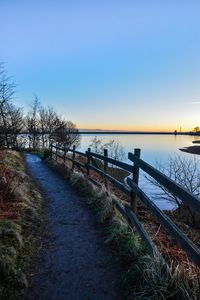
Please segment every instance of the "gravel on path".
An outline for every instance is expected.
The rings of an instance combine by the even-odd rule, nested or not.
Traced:
[[[37,184],[45,199],[45,212],[47,220],[47,225],[48,239],[45,239],[44,244],[35,263],[34,270],[30,277],[30,286],[26,295],[27,300],[92,300],[101,300],[122,299],[119,295],[119,282],[120,272],[117,265],[112,261],[111,252],[104,243],[103,232],[96,226],[94,217],[86,205],[68,183],[51,170],[42,162],[40,158],[32,154],[26,154],[26,160],[28,171]]]

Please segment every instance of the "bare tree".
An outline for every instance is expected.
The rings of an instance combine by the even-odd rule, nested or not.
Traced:
[[[20,108],[15,107],[14,105],[10,104],[9,107],[9,113],[8,111],[9,117],[8,131],[9,133],[9,141],[10,145],[15,146],[13,147],[18,146],[18,136],[22,129],[24,124],[23,113],[22,109]]]
[[[35,149],[38,147],[39,141],[39,116],[40,102],[37,96],[35,96],[34,100],[31,106],[31,110],[29,112],[26,118],[27,130],[28,130],[29,138],[29,147]]]
[[[89,146],[93,152],[97,153],[98,154],[102,154],[102,150],[103,140],[99,138],[99,140],[97,136],[96,136],[92,139],[91,140],[91,144]]]
[[[117,141],[113,140],[111,140],[107,142],[103,142],[103,139],[97,138],[97,136],[96,136],[91,140],[91,144],[89,145],[94,152],[103,155],[104,151],[105,148],[106,150],[107,148],[109,157],[110,157],[116,160],[122,160],[125,155],[123,148]]]
[[[64,146],[67,148],[69,148],[73,145],[79,145],[80,141],[80,135],[78,130],[73,122],[69,121],[60,121],[60,122],[56,128],[52,133],[50,138],[52,142],[57,142],[59,145]]]
[[[39,148],[43,148],[48,147],[51,143],[55,142],[65,146],[69,147],[73,145],[78,145],[80,141],[80,136],[76,127],[75,124],[70,121],[65,121],[61,119],[52,107],[47,107],[42,106],[36,95],[31,107],[31,109],[26,118],[27,127],[29,135],[29,147],[34,149]]]
[[[116,160],[122,160],[124,158],[125,154],[123,147],[120,144],[120,143],[114,140],[110,140],[109,142],[105,143],[102,145],[102,150],[101,150],[103,153],[103,149],[107,149],[110,157]]]
[[[0,64],[0,146],[2,147],[6,147],[8,148],[12,146],[16,146],[17,140],[17,136],[20,132],[22,128],[23,124],[23,116],[22,109],[17,107],[12,103],[12,99],[15,91],[15,86],[13,82],[11,81],[10,77],[8,77],[3,65],[4,64]]]
[[[8,124],[7,120],[8,116],[8,107],[10,100],[11,100],[14,93],[14,85],[11,83],[10,82],[8,77],[5,71],[3,64],[1,62],[0,69],[0,115],[0,121],[1,139],[1,143],[8,148],[9,147],[8,132]]]
[[[193,158],[186,158],[178,155],[169,157],[168,163],[162,164],[156,163],[156,168],[161,172],[176,182],[181,185],[193,194],[198,197],[200,196],[200,161],[193,156]],[[183,203],[177,196],[172,193],[170,193],[168,189],[164,187],[159,183],[151,177],[147,176],[147,180],[152,184],[158,188],[156,195],[166,200],[171,201],[176,204],[179,209],[180,209]]]
[[[47,121],[48,115],[46,114],[48,114],[47,110],[43,107],[41,106],[39,109],[39,124],[40,132],[42,143],[42,148],[46,148],[45,147],[47,143]]]
[[[11,102],[15,91],[15,85],[7,75],[7,74],[2,63],[0,63],[0,148],[5,147],[9,148],[17,145],[18,141],[23,144],[23,140],[18,136],[25,124],[28,132],[29,146],[34,149],[42,146],[42,148],[47,147],[52,142],[57,142],[68,147],[72,146],[73,144],[78,145],[80,141],[80,136],[76,127],[71,121],[64,121],[57,114],[52,107],[42,107],[37,96],[35,97],[30,110],[25,119],[23,119],[23,113],[21,108],[18,108]]]
[[[62,122],[57,114],[53,108],[48,106],[47,108],[43,107],[40,108],[39,113],[40,120],[39,120],[42,143],[42,146],[43,148],[49,146],[49,144],[53,142],[54,141],[53,139],[54,135],[53,134],[57,128],[61,125]]]

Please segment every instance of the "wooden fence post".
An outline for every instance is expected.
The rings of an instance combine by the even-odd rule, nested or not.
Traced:
[[[50,144],[50,155],[52,160],[53,154],[53,152],[52,154],[53,150],[52,144]]]
[[[64,145],[64,149],[63,150],[64,154],[63,157],[64,163],[65,165],[66,159],[66,145]]]
[[[108,162],[106,161],[104,161],[104,173],[107,173],[108,169]],[[104,183],[107,190],[108,188],[108,182],[106,177],[104,175]],[[106,149],[104,149],[104,157],[108,157],[108,150]]]
[[[58,144],[56,144],[56,162],[57,160],[58,154],[57,156],[58,152],[57,154],[58,151],[57,146],[58,148]]]
[[[135,193],[133,192],[131,192],[131,207],[134,213],[136,213],[137,207],[137,197]],[[138,166],[134,164],[133,167],[133,182],[135,182],[138,186],[139,178],[139,168]],[[134,148],[134,155],[138,157],[139,159],[140,157],[141,149],[136,148],[135,150]]]
[[[72,170],[74,170],[74,166],[75,166],[74,162],[75,158],[75,150],[76,146],[74,145],[73,144],[73,148],[72,161]]]
[[[91,158],[90,159],[90,154],[87,154],[87,164],[90,164]],[[87,167],[87,174],[88,178],[90,174],[90,169],[88,165]],[[91,148],[88,148],[88,152],[91,152]]]

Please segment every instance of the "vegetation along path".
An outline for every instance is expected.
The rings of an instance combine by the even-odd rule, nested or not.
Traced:
[[[47,216],[47,224],[48,238],[41,250],[38,261],[31,277],[31,285],[28,291],[26,299],[48,300],[87,299],[105,299],[119,299],[117,288],[119,281],[119,273],[116,266],[111,263],[111,253],[104,245],[102,232],[94,224],[95,220],[91,213],[80,198],[67,182],[61,178],[51,170],[36,156],[31,154],[27,154],[26,159],[29,172],[38,185],[45,198],[45,208]]]

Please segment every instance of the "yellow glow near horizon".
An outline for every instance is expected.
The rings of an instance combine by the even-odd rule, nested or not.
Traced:
[[[24,111],[29,111],[29,106],[36,92],[44,106],[53,106],[59,114],[77,124],[77,128],[115,130],[154,131],[181,131],[190,131],[200,123],[200,61],[199,57],[200,49],[200,1],[113,1],[108,5],[107,1],[57,1],[45,0],[41,1],[8,1],[1,1],[0,20],[3,24],[1,38],[1,60],[6,62],[6,69],[16,83],[17,91],[14,101],[18,107],[24,107]]]
[[[152,126],[146,126],[148,125],[143,126],[139,125],[141,126],[134,125],[136,126],[124,126],[120,124],[108,125],[101,123],[103,124],[93,124],[81,123],[77,125],[78,128],[83,129],[96,130],[94,129],[106,130],[110,130],[129,131],[138,131],[155,132],[153,131],[160,132],[173,132],[175,129],[178,132],[183,131],[181,132],[188,131],[192,131],[196,125],[197,126],[199,125],[197,124],[189,124],[182,126],[181,124],[177,125],[173,124],[165,125],[159,125],[159,124]]]

